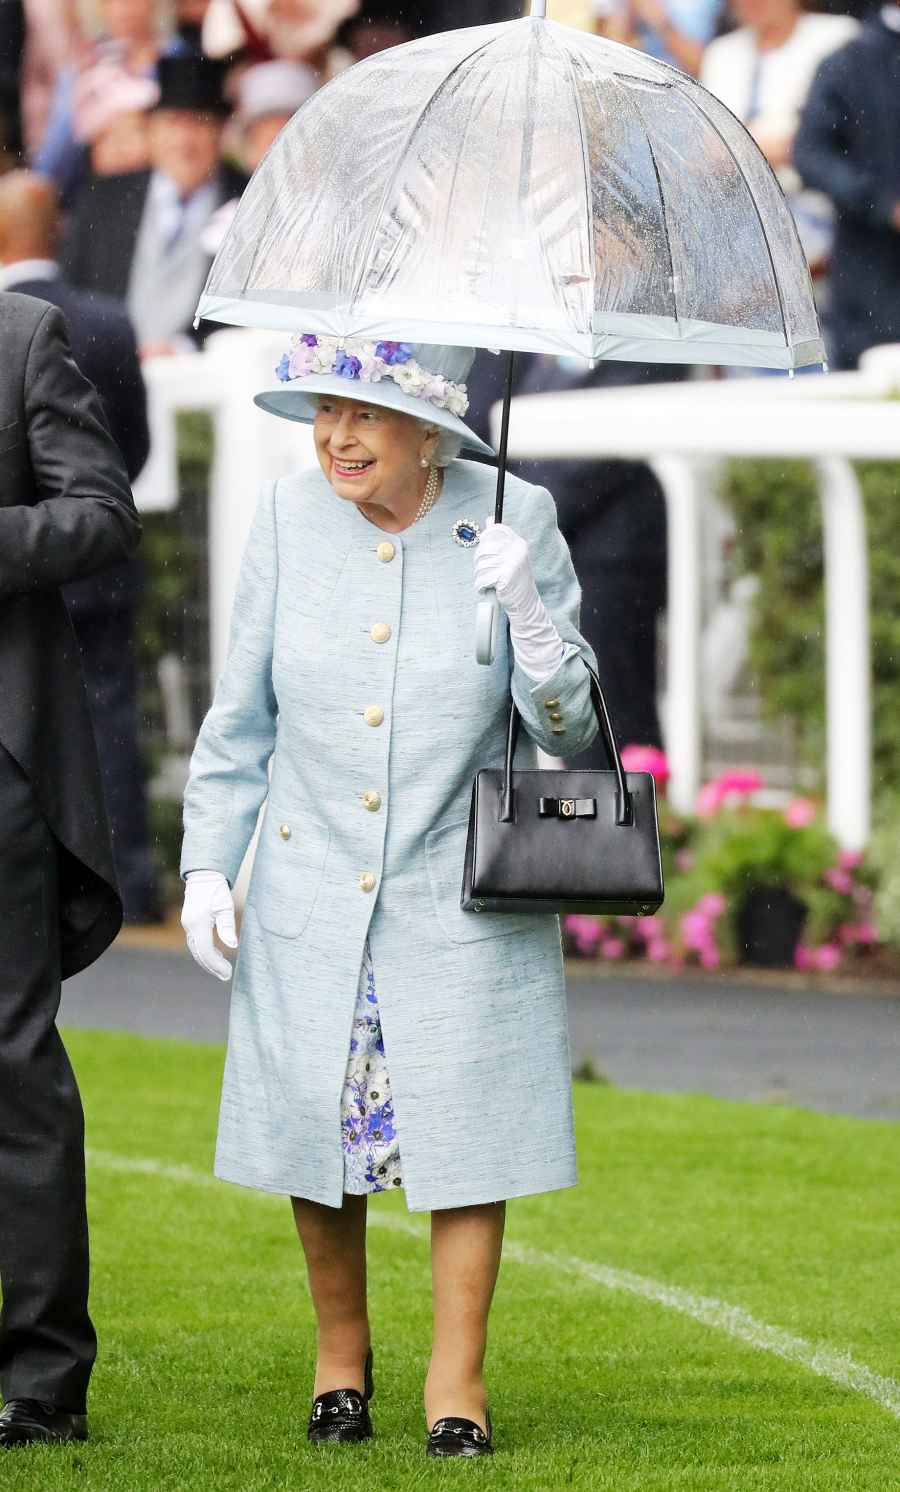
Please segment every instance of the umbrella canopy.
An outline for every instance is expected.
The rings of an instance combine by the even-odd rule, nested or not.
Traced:
[[[790,369],[824,359],[807,264],[782,190],[751,136],[723,105],[687,75],[623,46],[533,16],[522,20],[437,34],[373,55],[332,80],[298,111],[260,162],[213,264],[197,315],[233,324],[324,333],[658,362],[732,364]]]

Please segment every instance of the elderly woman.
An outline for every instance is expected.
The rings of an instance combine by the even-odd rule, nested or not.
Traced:
[[[350,344],[303,335],[279,365],[280,386],[257,396],[257,404],[282,417],[312,423],[320,468],[265,485],[242,563],[228,659],[194,752],[185,804],[185,926],[191,951],[207,971],[229,979],[232,968],[212,939],[236,948],[231,891],[264,799],[266,803],[243,922],[233,991],[216,1163],[219,1178],[291,1197],[319,1326],[310,1440],[362,1440],[371,1436],[372,1358],[366,1296],[365,1240],[367,1195],[403,1188],[409,1210],[432,1212],[434,1340],[424,1392],[429,1455],[482,1455],[493,1449],[483,1372],[489,1309],[499,1266],[507,1199],[576,1184],[564,978],[557,917],[463,912],[460,899],[469,800],[476,769],[502,764],[511,691],[523,721],[516,765],[534,766],[537,749],[575,755],[597,730],[583,658],[595,659],[578,631],[579,588],[548,492],[508,477],[505,524],[478,526],[492,499],[494,470],[456,457],[461,447],[490,452],[463,422],[471,350],[386,342]],[[510,623],[488,668],[473,653],[476,591],[494,586]]]

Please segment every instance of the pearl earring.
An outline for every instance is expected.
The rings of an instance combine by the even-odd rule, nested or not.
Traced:
[[[429,459],[423,455],[420,459],[420,466],[423,468],[427,468],[430,464]]]

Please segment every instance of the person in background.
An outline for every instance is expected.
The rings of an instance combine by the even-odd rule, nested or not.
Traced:
[[[715,34],[721,16],[722,0],[591,0],[596,31],[608,38],[634,47],[693,76],[698,76],[705,48]]]
[[[25,20],[22,0],[0,0],[0,169],[9,169],[18,162],[22,151],[22,128],[20,104],[20,87],[25,37]]]
[[[92,93],[97,90],[89,75],[97,64],[113,62],[124,73],[134,78],[153,79],[157,62],[168,42],[168,8],[159,0],[100,0],[99,12],[102,35],[99,40],[87,45],[78,59],[63,69],[59,74],[46,133],[31,162],[34,168],[55,181],[66,206],[73,202],[87,173],[87,152],[75,135],[73,119],[83,88]]]
[[[510,466],[524,479],[553,492],[559,528],[569,547],[582,590],[581,631],[598,658],[598,670],[620,750],[629,745],[663,746],[658,710],[657,629],[667,595],[666,507],[660,483],[647,463],[612,459],[591,459],[517,461]],[[582,359],[519,354],[514,395],[626,386],[683,379],[685,370],[671,365],[648,366],[607,360],[592,368]],[[481,354],[469,382],[471,423],[483,438],[490,440],[489,418],[492,407],[503,395],[507,358]],[[609,766],[600,737],[571,764],[590,769]]]
[[[880,343],[900,342],[900,5],[891,4],[871,15],[859,35],[825,60],[816,74],[794,143],[794,160],[802,178],[811,187],[827,193],[836,208],[837,222],[832,264],[831,353],[835,367],[853,369],[864,349]]]
[[[705,51],[699,82],[717,97],[746,125],[777,175],[788,200],[812,271],[818,275],[827,269],[833,233],[833,213],[825,196],[804,189],[792,160],[795,131],[811,82],[821,61],[856,34],[859,24],[849,16],[804,13],[798,0],[731,0],[731,10],[739,28],[713,41]]]
[[[242,163],[249,175],[253,172],[274,139],[300,106],[308,100],[319,86],[319,78],[312,68],[300,62],[273,61],[251,67],[242,74],[239,84],[237,122]]]
[[[86,73],[80,83],[73,121],[75,139],[88,148],[91,176],[110,176],[148,169],[150,165],[149,111],[159,99],[159,87],[153,79],[128,75],[113,59],[104,59]]]
[[[336,37],[343,24],[360,10],[360,0],[240,0],[211,0],[203,26],[203,48],[208,57],[227,58],[248,47],[257,60],[280,59],[307,64],[315,70],[320,84],[328,81],[351,64],[355,59],[345,45],[338,44]]]
[[[79,13],[78,0],[23,0],[25,23],[25,36],[20,79],[20,107],[25,158],[30,160],[44,139],[60,72],[79,56],[86,44]]]
[[[200,344],[212,326],[197,334],[192,330],[195,310],[212,258],[202,239],[208,224],[221,205],[241,193],[247,179],[220,160],[221,141],[228,108],[222,93],[223,66],[206,58],[175,56],[161,58],[158,68],[160,98],[150,115],[151,170],[93,179],[82,194],[67,236],[64,263],[74,285],[105,293],[125,302],[135,326],[142,357],[167,354]]]
[[[202,34],[203,24],[211,0],[175,0],[175,36],[180,45],[178,49],[181,54],[203,55]]]
[[[157,872],[149,841],[144,775],[138,740],[138,699],[135,642],[136,613],[141,594],[142,570],[139,561],[130,557],[96,575],[65,585],[63,593],[78,636],[87,688],[95,723],[118,877],[127,923],[159,922],[161,915]],[[97,389],[113,436],[123,456],[129,480],[133,482],[144,465],[149,449],[146,397],[133,330],[120,304],[98,296],[88,296],[65,283],[56,258],[60,226],[55,189],[46,178],[18,169],[0,180],[0,287],[31,295],[58,306],[66,316],[75,363]]]

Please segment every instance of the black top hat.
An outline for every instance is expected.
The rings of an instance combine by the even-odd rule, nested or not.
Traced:
[[[231,111],[223,92],[225,69],[219,61],[196,55],[173,55],[160,57],[156,70],[160,93],[155,108],[187,110],[225,116]]]

